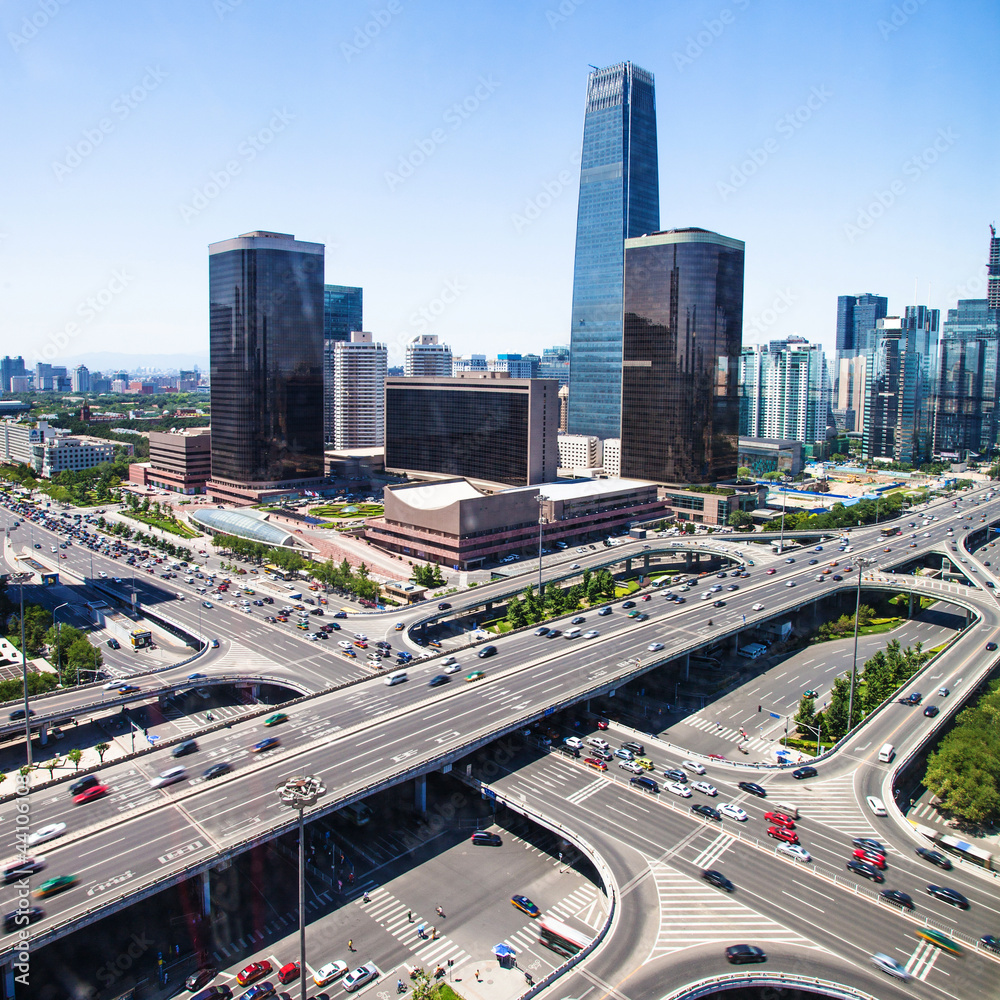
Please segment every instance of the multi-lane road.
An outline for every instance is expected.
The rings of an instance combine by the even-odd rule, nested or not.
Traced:
[[[98,917],[101,907],[193,872],[286,824],[272,790],[284,777],[304,770],[322,775],[329,789],[324,808],[454,760],[524,720],[536,718],[552,706],[571,703],[706,643],[705,618],[713,617],[717,634],[739,632],[744,614],[750,624],[852,584],[818,583],[805,552],[796,552],[794,564],[779,563],[773,576],[755,567],[739,591],[726,594],[727,608],[707,611],[699,600],[677,608],[656,597],[642,606],[652,617],[641,624],[625,618],[618,605],[609,617],[585,616],[601,636],[590,640],[541,639],[527,632],[497,640],[498,655],[481,661],[469,651],[458,654],[463,669],[439,689],[426,684],[440,669],[434,660],[410,666],[407,683],[388,688],[379,677],[299,704],[285,725],[265,731],[259,719],[199,738],[199,752],[184,761],[193,776],[219,760],[233,764],[232,775],[208,781],[190,780],[157,791],[149,788],[149,778],[175,762],[161,751],[101,772],[111,794],[84,806],[72,806],[65,784],[32,795],[31,829],[65,821],[67,830],[45,847],[50,873],[76,873],[81,884],[47,903],[47,918],[35,926],[40,939],[52,939],[63,928]],[[238,645],[280,663],[294,676],[296,654],[307,652],[327,674],[326,685],[358,675],[358,667],[333,655],[330,647],[293,640],[294,653],[278,653],[266,634],[244,642],[247,617],[220,608],[214,619],[224,646],[197,668],[206,674]],[[980,609],[980,628],[967,630],[946,656],[949,683],[968,685],[984,665],[983,643],[1000,628],[1000,615],[987,593],[956,586],[953,602]],[[853,532],[851,558],[869,552],[886,565],[949,547],[945,525],[966,513],[943,504],[931,509],[942,519],[919,531],[916,549],[898,537],[887,544],[900,552],[885,553],[873,530]],[[857,743],[875,747],[890,737],[902,749],[921,740],[940,721],[888,708],[871,722]],[[874,757],[874,750],[853,745],[824,767],[824,780],[834,780]],[[364,631],[393,635],[391,621],[427,617],[426,607],[391,616],[364,616]],[[581,566],[644,554],[636,543],[618,552],[601,551],[580,557]],[[169,601],[169,616],[191,622],[196,613],[191,601]],[[278,735],[282,746],[257,757],[249,748],[265,735]],[[489,587],[453,602],[457,609],[490,598]],[[889,772],[870,766],[872,786],[884,792]],[[464,674],[481,667],[487,674],[481,681],[464,682]],[[10,803],[0,809],[0,822],[12,829]],[[997,517],[997,502],[976,509]],[[666,648],[651,654],[646,647],[655,640]],[[731,536],[719,544],[736,549]]]

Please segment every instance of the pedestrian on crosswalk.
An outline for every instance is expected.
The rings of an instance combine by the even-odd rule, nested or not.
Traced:
[[[349,939],[348,944],[347,942],[348,951],[352,953],[355,949],[353,947],[353,939]]]

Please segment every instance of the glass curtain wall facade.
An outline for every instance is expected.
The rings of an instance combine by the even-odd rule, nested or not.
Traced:
[[[989,308],[987,299],[958,300],[957,308],[948,310],[940,342],[934,436],[934,454],[965,458],[967,453],[986,457],[997,447],[998,365],[1000,358],[1000,310]]]
[[[570,387],[568,422],[569,432],[608,438],[618,437],[620,429],[624,240],[659,230],[659,207],[654,75],[628,62],[596,70],[589,74],[583,139],[572,301]]]
[[[620,476],[671,484],[708,484],[734,478],[737,471],[739,420],[738,373],[742,339],[745,243],[700,229],[684,229],[628,240],[625,245],[624,314]]]
[[[210,335],[213,480],[250,486],[264,486],[323,477],[323,430],[319,418],[323,402],[323,245],[298,241],[289,235],[256,232],[210,245]]]
[[[352,332],[363,331],[363,291],[360,287],[325,284],[323,290],[324,299],[323,320],[323,366],[324,388],[323,411],[324,439],[327,444],[333,445],[335,441],[335,406],[334,393],[335,363],[334,344],[350,342]]]
[[[835,342],[836,358],[834,366],[835,370],[835,378],[839,379],[840,359],[865,355],[871,349],[878,320],[888,315],[888,302],[887,297],[867,293],[859,295],[838,296],[836,337]],[[835,395],[839,388],[839,381],[834,387]]]

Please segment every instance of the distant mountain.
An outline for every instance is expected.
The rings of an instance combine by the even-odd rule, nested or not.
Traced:
[[[200,371],[209,371],[209,355],[198,353],[154,354],[133,354],[110,351],[88,353],[70,357],[63,362],[69,370],[82,364],[92,371],[107,372],[120,369],[132,372],[142,369],[164,370],[190,370],[197,366]]]

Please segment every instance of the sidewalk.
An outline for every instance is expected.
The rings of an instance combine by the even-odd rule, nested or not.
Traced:
[[[492,956],[478,964],[470,962],[452,969],[452,975],[443,980],[466,1000],[512,1000],[530,989],[525,977],[525,972],[516,967],[509,969],[501,968],[496,958]],[[479,980],[474,974],[479,971]]]

